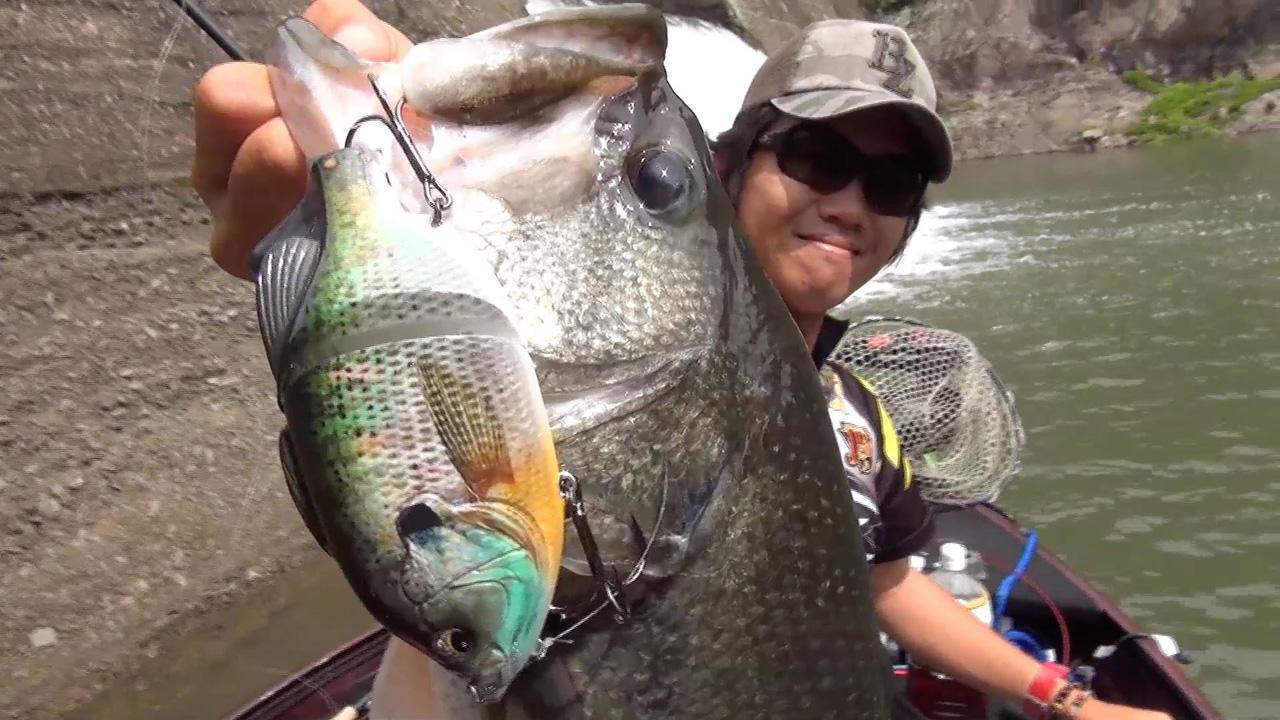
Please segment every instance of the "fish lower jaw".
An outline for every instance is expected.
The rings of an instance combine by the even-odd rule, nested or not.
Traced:
[[[474,702],[481,704],[490,704],[495,703],[502,699],[505,693],[506,683],[488,683],[483,685],[471,684],[467,686],[469,692]]]
[[[557,442],[561,442],[637,410],[663,397],[678,385],[706,352],[705,348],[693,347],[673,353],[650,357],[613,366],[601,372],[590,366],[569,369],[565,374],[597,375],[594,382],[577,383],[578,387],[557,388],[543,378],[543,399]]]

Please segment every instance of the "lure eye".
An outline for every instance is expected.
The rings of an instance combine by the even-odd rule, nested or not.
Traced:
[[[435,647],[440,654],[446,657],[461,658],[470,653],[476,646],[475,636],[471,631],[461,628],[452,628],[439,632],[434,639]]]
[[[626,166],[627,177],[636,196],[650,213],[664,215],[683,211],[691,205],[695,187],[692,164],[681,154],[665,148],[648,148],[628,158]]]

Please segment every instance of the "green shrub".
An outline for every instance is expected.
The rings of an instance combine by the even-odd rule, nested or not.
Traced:
[[[1155,95],[1143,111],[1139,120],[1126,129],[1126,133],[1144,142],[1161,142],[1174,138],[1196,137],[1216,134],[1223,127],[1240,114],[1241,106],[1266,93],[1280,88],[1280,77],[1265,79],[1247,79],[1238,74],[1207,81],[1165,84],[1155,80],[1140,70],[1123,72],[1122,79],[1131,85]]]
[[[1148,92],[1157,93],[1163,89],[1164,85],[1149,76],[1145,71],[1135,69],[1123,72],[1121,78],[1127,83],[1137,88]]]

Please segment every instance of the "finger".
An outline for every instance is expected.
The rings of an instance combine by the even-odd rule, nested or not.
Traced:
[[[227,272],[245,279],[253,278],[248,261],[255,244],[283,220],[299,202],[305,190],[307,179],[305,157],[293,141],[283,120],[278,117],[270,120],[257,129],[245,140],[230,171],[226,193],[215,219],[210,251],[215,262]]]
[[[238,150],[254,130],[280,114],[271,90],[267,67],[258,64],[237,62],[217,65],[204,74],[194,91],[195,149],[191,177],[194,188],[210,207],[225,192],[229,175]]]
[[[303,17],[311,22],[324,33],[334,38],[361,56],[374,61],[386,61],[398,59],[408,52],[412,45],[411,41],[399,31],[377,18],[375,14],[357,0],[316,0],[304,13]]]

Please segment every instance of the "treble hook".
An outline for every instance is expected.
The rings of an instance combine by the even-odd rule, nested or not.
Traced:
[[[566,504],[566,512],[573,524],[596,587],[596,597],[603,594],[605,599],[565,629],[554,636],[540,639],[534,658],[542,658],[551,646],[557,643],[571,643],[566,637],[606,609],[612,608],[614,621],[619,624],[625,623],[632,615],[632,608],[624,590],[639,579],[643,573],[663,519],[667,496],[667,484],[664,482],[655,526],[645,543],[640,555],[625,579],[620,579],[615,570],[605,568],[588,521],[580,484],[574,475],[563,470],[560,474],[560,493]],[[632,530],[642,538],[644,536],[637,523],[632,516]],[[562,617],[569,618],[570,612],[561,610]]]
[[[415,144],[409,136],[403,120],[403,109],[406,103],[405,99],[401,97],[394,110],[378,84],[374,75],[371,73],[366,75],[380,104],[387,115],[371,115],[360,118],[353,123],[346,136],[344,147],[351,147],[355,133],[362,124],[369,122],[378,122],[387,127],[404,153],[416,177],[422,186],[424,196],[433,211],[432,222],[433,226],[438,226],[442,220],[443,213],[452,206],[452,197],[427,168]]]

